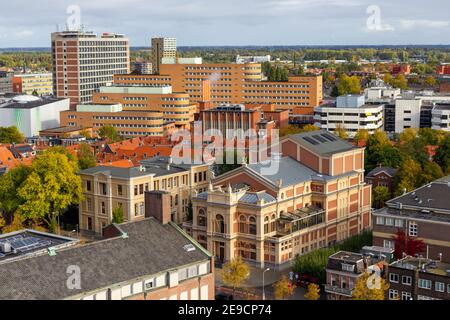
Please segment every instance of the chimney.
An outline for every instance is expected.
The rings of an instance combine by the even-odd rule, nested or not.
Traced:
[[[207,110],[211,108],[212,107],[211,98],[211,81],[209,80],[202,80],[201,85],[202,97],[198,104],[199,104],[199,111]]]
[[[165,191],[149,191],[145,193],[145,217],[154,217],[163,224],[166,224],[171,221],[171,212],[170,197],[170,193]]]

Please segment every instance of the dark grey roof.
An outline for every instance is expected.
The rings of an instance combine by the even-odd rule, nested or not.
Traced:
[[[345,140],[344,140],[325,130],[320,130],[316,131],[313,131],[290,135],[289,138],[295,141],[302,146],[311,151],[317,154],[322,155],[330,155],[336,153],[348,151],[357,148]]]
[[[372,177],[384,171],[385,172],[390,176],[393,177],[395,176],[398,170],[390,167],[376,167],[367,174],[366,177]]]
[[[262,192],[247,192],[238,200],[241,202],[252,204],[257,204],[259,200],[264,200],[265,203],[269,203],[276,202],[276,199],[272,196],[264,191]]]
[[[4,300],[19,299],[60,299],[74,296],[138,278],[157,274],[161,272],[208,260],[211,257],[185,234],[172,224],[163,225],[154,218],[150,218],[140,221],[118,225],[128,236],[128,238],[118,237],[95,242],[86,245],[59,250],[55,256],[44,255],[3,264],[0,264],[0,299]],[[66,282],[68,278],[67,268],[72,265],[80,266],[81,276],[81,289],[67,289]],[[197,248],[193,251],[187,251],[182,248],[188,244],[194,244]]]
[[[363,258],[364,258],[362,254],[345,251],[340,251],[328,257],[327,267],[325,268],[333,270],[342,271],[342,263],[356,266],[355,267],[353,273],[358,274],[364,272],[364,263]]]
[[[430,183],[404,195],[398,197],[394,199],[387,201],[387,206],[394,207],[398,203],[408,206],[412,206],[425,209],[433,209],[450,210],[450,176],[448,176]]]
[[[12,101],[13,102],[7,102],[4,104],[0,104],[0,108],[11,109],[31,109],[46,105],[57,102],[63,100],[67,99],[65,98],[44,97],[40,97],[40,100],[33,101],[25,103],[21,103]]]
[[[270,161],[278,161],[274,160],[264,161],[259,163],[253,164],[249,164],[248,168],[256,172],[272,182],[273,184],[277,186],[280,179],[282,182],[282,187],[288,186],[311,180],[313,175],[317,174],[316,172],[297,161],[289,157],[282,157],[279,161],[279,166],[277,172],[271,175],[262,175],[262,170],[266,170],[270,167],[271,163]]]

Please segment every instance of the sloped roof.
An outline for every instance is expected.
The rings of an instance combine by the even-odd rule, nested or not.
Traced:
[[[366,177],[371,177],[376,175],[382,172],[386,172],[390,177],[394,177],[396,174],[398,170],[390,167],[376,167],[367,174]]]
[[[171,224],[164,225],[152,217],[141,221],[121,224],[119,228],[128,235],[128,238],[118,237],[95,242],[85,245],[73,247],[56,251],[56,256],[42,255],[8,263],[0,264],[0,300],[35,299],[61,299],[71,297],[103,288],[140,277],[154,275],[161,272],[204,261],[209,260],[209,254],[201,248],[189,237]],[[68,277],[67,268],[72,265],[79,266],[81,271],[81,289],[68,289],[66,284]],[[191,251],[185,251],[183,246],[193,243],[197,250]]]

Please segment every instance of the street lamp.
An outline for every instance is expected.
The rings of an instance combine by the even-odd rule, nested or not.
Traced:
[[[269,271],[270,269],[271,268],[266,268],[263,272],[263,293],[262,297],[264,301],[265,299],[265,272]]]

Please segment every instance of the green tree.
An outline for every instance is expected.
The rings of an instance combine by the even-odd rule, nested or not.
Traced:
[[[243,261],[241,257],[237,257],[224,264],[221,272],[222,278],[223,283],[228,286],[232,287],[234,291],[241,286],[244,281],[248,278],[250,274],[250,270],[248,264]]]
[[[339,95],[356,94],[360,94],[361,92],[361,85],[360,78],[356,76],[347,76],[346,74],[342,74],[344,75],[340,76],[338,82],[337,87]]]
[[[124,222],[124,214],[122,206],[117,206],[117,207],[113,209],[112,214],[112,223],[120,224]]]
[[[394,180],[395,186],[396,184],[395,193],[397,196],[402,194],[406,191],[409,192],[415,189],[419,184],[422,169],[419,163],[411,158],[407,158],[403,163],[399,169],[396,176]]]
[[[84,170],[96,166],[96,159],[93,152],[92,151],[90,146],[86,143],[82,143],[79,145],[79,149],[77,155],[78,161],[78,165],[81,170]]]
[[[24,137],[20,131],[14,126],[10,126],[12,127],[0,127],[0,143],[19,143],[23,142],[24,138]]]
[[[308,285],[307,289],[307,293],[304,295],[305,299],[310,300],[318,300],[320,297],[320,289],[319,285],[312,283]]]
[[[449,174],[450,172],[450,134],[448,134],[439,146],[434,157],[434,161],[440,166],[445,174]]]
[[[373,206],[376,208],[380,208],[384,206],[385,202],[389,200],[392,197],[388,188],[384,186],[378,186],[372,189],[372,196]]]
[[[436,86],[437,82],[435,78],[436,77],[434,77],[430,75],[425,78],[424,82],[428,87],[432,87]]]
[[[19,189],[23,186],[28,176],[31,172],[31,167],[23,166],[19,166],[12,169],[5,174],[0,177],[0,212],[3,211],[7,222],[13,221],[13,215],[18,208],[23,202],[23,199],[18,196],[17,191]]]
[[[369,278],[372,275],[366,271],[362,276],[360,276],[356,282],[354,289],[352,293],[352,300],[384,300],[386,293],[389,288],[389,284],[381,277],[379,277],[379,286],[376,286],[376,282],[371,284],[375,287],[370,287],[368,284],[371,282]]]
[[[100,128],[98,133],[99,137],[103,139],[107,139],[111,142],[115,142],[120,140],[120,137],[116,129],[112,126],[107,125]]]
[[[395,88],[398,88],[403,90],[407,90],[408,88],[408,82],[405,76],[401,74],[399,74],[393,79],[392,80],[390,84]]]
[[[89,131],[85,129],[84,129],[80,131],[80,135],[86,138],[87,139],[93,138],[92,137]]]
[[[420,176],[418,186],[424,185],[428,183],[443,177],[444,173],[441,168],[437,163],[433,162],[426,162],[423,167],[423,169]]]
[[[33,162],[32,167],[32,172],[28,176],[23,184],[18,190],[19,197],[23,199],[23,203],[17,208],[17,213],[25,219],[30,219],[34,221],[43,220],[52,232],[56,232],[59,215],[68,207],[73,204],[78,204],[82,198],[82,193],[81,180],[78,174],[78,166],[76,162],[69,159],[66,155],[59,152],[55,152],[50,150],[37,157]]]
[[[290,283],[290,282],[286,276],[282,276],[280,280],[279,280],[273,285],[275,298],[277,300],[284,300],[289,297],[293,295],[294,291],[294,285]]]
[[[291,125],[284,127],[280,129],[280,137],[296,134],[306,132],[321,130],[318,127],[310,124],[307,124],[302,127]]]

